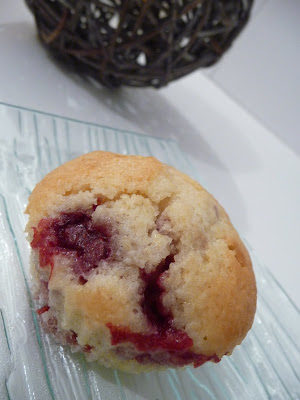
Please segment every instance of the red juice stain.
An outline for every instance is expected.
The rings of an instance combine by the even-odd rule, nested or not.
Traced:
[[[51,308],[47,305],[44,306],[36,310],[37,314],[40,315],[41,315],[49,310]]]
[[[94,347],[88,344],[86,344],[83,348],[83,352],[88,353],[90,353]]]
[[[78,343],[77,338],[77,334],[73,331],[71,330],[68,334],[67,332],[66,338],[66,342],[70,345],[77,345]]]
[[[88,282],[87,278],[86,280],[81,274],[78,279],[78,283],[81,285],[83,285],[87,282]]]

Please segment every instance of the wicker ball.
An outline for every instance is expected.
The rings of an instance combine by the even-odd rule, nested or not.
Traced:
[[[100,82],[107,87],[116,87],[123,85],[142,87],[147,86],[160,87],[201,67],[209,66],[216,62],[229,47],[248,20],[253,0],[26,0],[27,4],[34,14],[40,39],[47,48],[57,57],[70,64],[82,73]]]

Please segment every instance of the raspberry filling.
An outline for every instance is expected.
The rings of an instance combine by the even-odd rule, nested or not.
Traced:
[[[147,273],[141,269],[141,277],[145,285],[143,300],[141,306],[154,333],[147,334],[135,333],[131,331],[128,327],[119,326],[115,326],[110,323],[107,324],[111,334],[111,344],[116,345],[127,342],[133,343],[138,351],[143,352],[134,358],[141,364],[149,364],[172,365],[180,367],[192,363],[197,367],[203,364],[207,361],[219,362],[221,360],[215,355],[209,356],[201,354],[197,354],[189,350],[193,345],[193,340],[183,331],[172,327],[172,323],[173,317],[170,311],[167,311],[163,305],[162,298],[164,291],[162,280],[164,272],[168,270],[170,265],[174,260],[174,256],[168,256],[163,262],[158,265],[154,271]]]
[[[91,270],[97,267],[100,261],[109,257],[111,251],[109,245],[109,236],[107,227],[94,225],[91,215],[79,211],[71,213],[63,213],[57,218],[48,218],[42,219],[34,230],[34,235],[31,243],[32,249],[39,249],[40,266],[43,267],[50,265],[52,270],[54,265],[53,256],[61,254],[68,256],[74,260],[72,268],[75,273],[79,275],[83,273],[87,273]],[[86,282],[85,278],[80,277],[80,285]]]

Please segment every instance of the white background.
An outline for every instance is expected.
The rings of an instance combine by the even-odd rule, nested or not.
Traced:
[[[226,208],[234,224],[255,250],[259,259],[269,267],[296,304],[300,307],[300,227],[300,124],[299,120],[300,86],[300,0],[281,0],[257,1],[251,21],[225,57],[214,67],[196,72],[160,90],[127,88],[111,91],[101,87],[95,88],[52,62],[37,40],[33,19],[21,0],[0,1],[0,101],[119,128],[128,129],[152,135],[175,138],[194,162],[203,183]]]

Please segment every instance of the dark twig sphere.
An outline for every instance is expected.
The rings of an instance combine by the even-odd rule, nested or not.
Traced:
[[[104,86],[115,87],[122,85],[142,87],[147,86],[160,87],[191,72],[200,67],[210,66],[217,61],[228,48],[244,26],[248,19],[253,0],[25,0],[34,15],[40,39],[55,56],[70,64],[82,73],[101,82]]]

